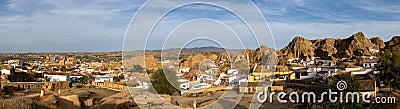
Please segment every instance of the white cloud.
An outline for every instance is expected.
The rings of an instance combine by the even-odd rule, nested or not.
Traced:
[[[60,51],[106,51],[121,50],[121,47],[126,28],[132,15],[144,1],[140,0],[129,1],[123,0],[98,0],[94,1],[66,0],[45,0],[41,1],[31,0],[11,0],[7,6],[8,8],[5,15],[0,15],[0,40],[1,52]],[[358,31],[363,31],[368,37],[381,36],[383,40],[388,40],[395,35],[399,35],[398,30],[399,21],[381,20],[383,19],[376,20],[372,19],[366,20],[360,19],[344,12],[328,13],[335,10],[323,7],[330,4],[316,1],[295,0],[291,1],[275,0],[277,1],[255,1],[265,16],[275,37],[275,41],[278,49],[287,44],[295,35],[300,35],[310,39],[329,37],[345,38]],[[163,30],[155,34],[161,34],[170,33],[167,30],[172,28],[182,22],[189,17],[207,15],[213,17],[217,17],[234,29],[239,30],[237,34],[249,34],[247,30],[243,28],[236,18],[229,14],[223,13],[221,9],[204,6],[193,6],[189,9],[203,11],[207,13],[189,12],[182,12],[183,15],[170,15],[163,24]],[[359,4],[347,10],[353,9],[357,7],[365,10],[382,12],[398,13],[399,6],[395,5],[376,5],[372,2],[368,2],[358,1]],[[176,4],[173,2],[165,1],[161,1],[156,4],[143,16],[145,19],[150,18],[156,13],[163,9],[167,8],[168,4]],[[251,16],[255,13],[243,5],[242,1],[217,1],[235,8],[243,9],[243,16]],[[209,28],[208,24],[199,24],[197,28]],[[253,21],[262,24],[263,20],[256,20],[252,17],[247,17]],[[136,25],[145,25],[154,22],[144,21]],[[184,36],[191,33],[186,33],[182,32],[178,34]],[[399,14],[394,14],[388,17],[399,16]],[[292,15],[294,11],[299,12],[294,15]],[[143,28],[135,28],[138,30],[143,30]],[[335,23],[337,22],[347,22],[345,23]],[[138,46],[133,43],[132,46]],[[251,40],[250,36],[247,40]]]
[[[22,1],[16,0],[14,1],[10,1],[8,7],[9,13],[4,16],[0,16],[0,28],[1,26],[0,34],[3,34],[0,38],[3,42],[0,45],[4,47],[0,52],[29,52],[52,51],[110,51],[121,50],[122,43],[125,29],[128,24],[130,17],[133,13],[133,10],[138,7],[141,3],[131,3],[116,1],[85,1],[88,3],[84,3],[73,1],[55,1],[51,0],[41,1]]]

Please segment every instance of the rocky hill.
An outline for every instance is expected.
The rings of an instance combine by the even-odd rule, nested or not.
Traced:
[[[379,49],[381,49],[385,48],[385,42],[379,37],[374,37],[370,39],[372,43],[376,45]]]
[[[277,61],[277,57],[276,50],[273,49],[265,46],[260,46],[260,47],[254,50],[248,49],[238,52],[230,52],[229,55],[226,53],[221,53],[218,57],[216,62],[219,62],[223,60],[228,60],[226,61],[225,61],[223,69],[220,69],[222,73],[229,69],[232,68],[240,70],[242,72],[247,72],[251,69],[257,64],[258,67],[257,67],[256,71],[261,71],[260,66],[268,67],[269,66],[275,65]],[[229,65],[233,63],[233,66]]]
[[[179,56],[179,68],[191,68],[191,73],[198,74],[199,64],[205,60],[213,60],[220,67],[219,72],[225,72],[229,69],[237,69],[244,72],[253,68],[257,63],[258,66],[270,67],[267,65],[276,65],[274,64],[283,65],[288,59],[295,58],[300,58],[304,60],[311,60],[311,57],[321,57],[321,59],[327,59],[334,60],[344,58],[356,58],[365,55],[379,55],[379,51],[388,50],[400,50],[400,36],[394,36],[390,41],[384,42],[381,38],[377,37],[369,39],[361,32],[359,32],[344,39],[329,38],[310,40],[299,36],[295,37],[289,44],[282,49],[278,51],[268,47],[262,46],[254,50],[250,49],[240,50],[242,49],[226,49],[210,46],[206,47],[186,48],[182,50],[174,49],[167,49],[166,52],[171,52],[171,56],[163,53],[164,57]],[[147,68],[148,69],[157,69],[161,67],[160,60],[161,62],[161,50],[155,50],[146,52],[147,56],[139,55],[125,56],[124,63],[131,66],[136,64]],[[142,65],[144,60],[146,61],[146,65]],[[256,70],[260,70],[258,67]]]
[[[288,56],[289,57],[294,58],[296,57],[306,59],[310,59],[313,55],[314,57],[314,51],[315,49],[312,41],[306,39],[302,37],[297,36],[299,37],[295,37],[289,44],[281,50],[281,53]]]
[[[394,36],[391,40],[385,43],[385,47],[386,45],[385,49],[398,50],[400,50],[400,36]]]
[[[320,57],[323,59],[330,59],[351,58],[364,55],[377,55],[378,50],[400,48],[400,37],[398,36],[393,37],[393,39],[385,43],[383,40],[378,37],[376,37],[369,39],[361,32],[359,32],[345,39],[339,39],[329,38],[323,39],[309,40],[299,36],[294,38],[289,44],[279,51],[279,55],[281,55],[280,61],[285,60],[292,58],[300,58],[306,60],[310,60],[314,56]]]

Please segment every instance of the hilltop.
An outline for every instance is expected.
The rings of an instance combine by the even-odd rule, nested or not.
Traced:
[[[309,60],[313,57],[320,57],[323,59],[329,59],[333,60],[343,58],[355,58],[359,56],[368,55],[378,55],[381,51],[388,50],[398,50],[400,47],[400,36],[394,36],[390,41],[384,42],[380,37],[376,37],[369,39],[361,32],[358,32],[345,39],[340,39],[330,38],[311,40],[298,36],[293,39],[290,43],[278,52],[279,56],[280,56],[280,60],[286,60],[292,58],[300,58],[305,60]]]

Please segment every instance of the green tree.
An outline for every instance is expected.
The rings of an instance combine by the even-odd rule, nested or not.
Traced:
[[[392,52],[386,51],[388,52],[383,53],[380,57],[379,67],[378,68],[381,72],[379,75],[379,80],[384,82],[382,83],[393,86],[393,88],[398,89],[400,89],[400,51],[396,51]]]
[[[151,77],[151,82],[156,91],[160,94],[168,94],[170,95],[175,93],[179,91],[178,89],[173,86],[178,86],[177,82],[176,73],[176,72],[170,69],[158,69]]]
[[[80,82],[87,84],[86,83],[92,84],[91,83],[94,79],[95,78],[91,75],[86,75],[80,78]]]
[[[60,70],[64,72],[68,70],[67,69],[66,66],[62,66]]]
[[[85,83],[86,82],[88,77],[85,75],[86,76],[82,76],[80,79],[80,82],[83,83]]]
[[[323,92],[328,92],[329,90],[329,89],[333,92],[342,92],[345,94],[348,92],[360,92],[360,87],[361,88],[359,81],[355,78],[350,76],[342,75],[338,75],[329,78],[329,82],[324,86],[321,87],[323,87],[321,91],[322,92],[317,92],[318,94],[317,98],[322,96],[320,94]],[[332,108],[339,109],[355,109],[362,108],[362,100],[360,97],[360,102],[357,103],[357,102],[352,103],[352,102],[342,102],[342,104],[339,100],[340,99],[339,96],[336,96],[338,100],[334,103],[330,102],[327,95],[324,96],[324,101],[319,105],[325,108],[327,108],[334,109]],[[348,87],[341,91],[342,90],[338,90],[337,85],[337,83],[340,81],[345,81]],[[345,96],[344,94],[343,99],[344,101],[346,100]],[[318,100],[320,99],[322,98],[318,98]],[[358,94],[362,95],[360,93]]]
[[[123,78],[124,80],[124,76],[122,75],[118,75],[120,76],[114,76],[113,79],[114,82],[118,82],[122,80]]]

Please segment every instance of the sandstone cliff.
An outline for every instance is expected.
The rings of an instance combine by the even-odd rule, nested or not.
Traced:
[[[400,50],[400,36],[394,36],[391,40],[385,43],[386,47],[384,48],[388,49],[395,50]]]
[[[373,50],[379,50],[384,47],[383,42],[380,38],[375,38],[369,39],[361,32],[359,32],[345,39],[337,39],[331,38],[312,40],[308,40],[301,37],[297,37],[292,40],[287,46],[280,50],[281,58],[286,58],[281,60],[286,60],[292,58],[300,58],[304,60],[310,60],[312,56],[320,57],[324,59],[350,58],[358,56],[367,55],[376,55]]]
[[[374,37],[370,39],[372,43],[376,45],[379,49],[381,49],[385,48],[385,42],[379,37]]]
[[[281,50],[280,52],[288,57],[293,58],[297,57],[299,58],[306,59],[310,59],[313,55],[314,57],[314,51],[315,49],[312,42],[311,41],[306,39],[298,36],[294,38],[287,46],[282,49]]]

